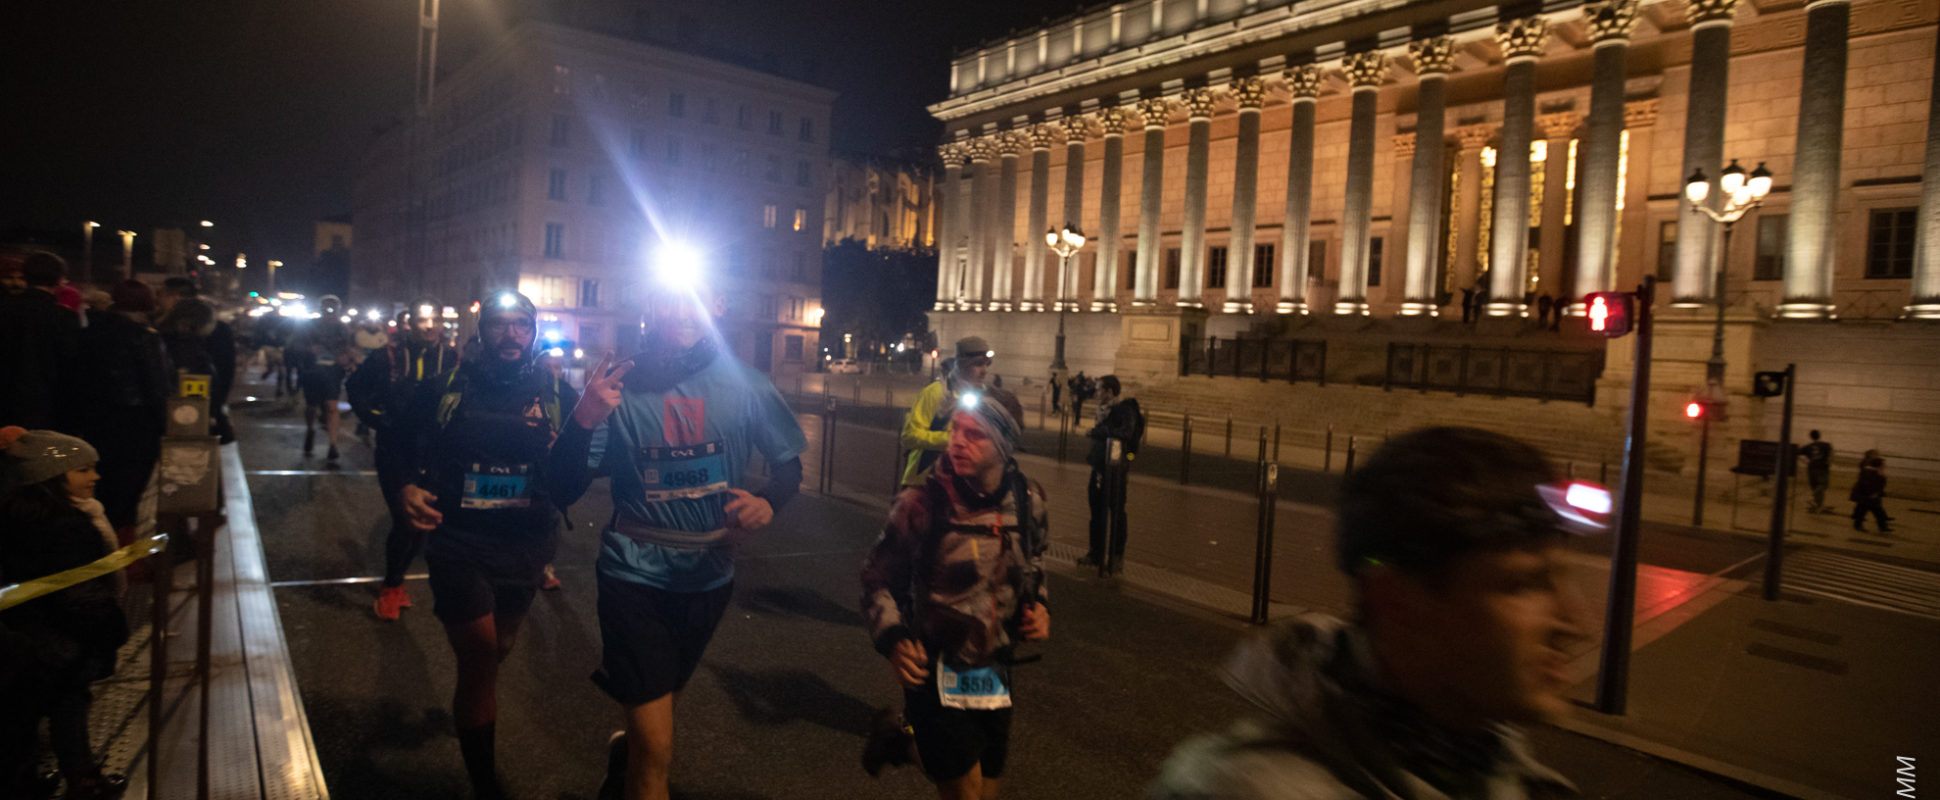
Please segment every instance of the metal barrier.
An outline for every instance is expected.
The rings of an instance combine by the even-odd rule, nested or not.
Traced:
[[[1593,403],[1596,381],[1604,367],[1603,351],[1524,350],[1501,347],[1389,343],[1383,389],[1402,388],[1495,396],[1511,396]]]
[[[1267,461],[1267,444],[1265,430],[1262,426],[1260,433],[1256,480],[1256,499],[1258,506],[1254,579],[1250,621],[1255,624],[1265,624],[1269,618],[1271,572],[1277,505],[1277,482],[1278,464]]]
[[[1261,381],[1284,380],[1293,383],[1305,380],[1325,386],[1327,345],[1324,340],[1264,339],[1207,337],[1203,340],[1182,338],[1178,373],[1182,377],[1195,374],[1210,376],[1251,377]]]

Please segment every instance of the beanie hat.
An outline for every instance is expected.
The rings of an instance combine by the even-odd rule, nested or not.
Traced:
[[[10,460],[18,485],[30,485],[40,483],[71,471],[85,468],[99,462],[98,453],[91,445],[79,438],[48,430],[31,430],[22,435],[5,451]]]

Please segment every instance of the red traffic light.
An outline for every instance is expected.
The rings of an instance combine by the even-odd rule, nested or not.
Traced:
[[[1630,295],[1624,292],[1595,292],[1584,296],[1585,312],[1590,331],[1614,338],[1626,335],[1632,328],[1632,301]]]
[[[1685,408],[1685,416],[1690,419],[1698,419],[1704,416],[1705,410],[1704,406],[1701,402],[1695,401],[1690,401]]]

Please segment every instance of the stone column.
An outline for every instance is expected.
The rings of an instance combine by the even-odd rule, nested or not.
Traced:
[[[952,218],[960,205],[958,194],[961,182],[962,147],[954,142],[937,147],[944,173],[940,197],[946,204],[937,216],[942,229],[937,232],[938,273],[937,288],[934,311],[954,310],[956,302],[955,294],[959,272],[958,263],[961,256],[954,240],[955,232]]]
[[[1026,132],[1030,147],[1032,160],[1031,181],[1026,231],[1028,235],[1021,311],[1043,311],[1046,305],[1043,301],[1047,252],[1047,244],[1041,232],[1047,229],[1048,196],[1050,165],[1050,149],[1056,142],[1061,128],[1048,124],[1038,124],[1030,127]],[[1060,286],[1065,277],[1059,274]]]
[[[1333,311],[1337,314],[1365,315],[1369,312],[1366,300],[1375,139],[1376,107],[1380,84],[1386,75],[1387,57],[1378,51],[1348,55],[1342,65],[1351,82],[1352,99],[1342,226],[1342,261],[1339,294]]]
[[[1238,126],[1231,222],[1228,252],[1228,285],[1223,310],[1228,313],[1253,313],[1252,295],[1255,269],[1254,254],[1261,107],[1264,101],[1265,83],[1258,76],[1233,79],[1229,88],[1238,103]]]
[[[1397,316],[1400,304],[1405,304],[1406,282],[1405,260],[1409,245],[1410,203],[1408,192],[1416,149],[1416,131],[1411,130],[1390,136],[1391,155],[1388,164],[1390,171],[1390,208],[1392,212],[1387,230],[1384,257],[1383,287],[1380,291],[1381,302],[1396,306]],[[1370,311],[1374,305],[1374,271],[1372,263],[1369,270]],[[1396,265],[1394,269],[1385,270],[1386,264]]]
[[[1084,192],[1085,142],[1091,132],[1092,124],[1086,116],[1070,116],[1060,123],[1067,146],[1065,162],[1062,218],[1050,226],[1061,229],[1066,224],[1082,228]],[[1079,262],[1080,256],[1074,255],[1068,269],[1064,269],[1059,276],[1058,291],[1054,307],[1072,310],[1082,310],[1083,306],[1079,300],[1081,284]],[[1094,247],[1101,256],[1104,250]],[[1094,258],[1095,265],[1103,263]],[[1094,284],[1099,277],[1094,276]]]
[[[1436,299],[1441,290],[1435,283],[1437,255],[1442,252],[1439,221],[1442,207],[1446,76],[1453,68],[1453,40],[1446,35],[1409,42],[1409,49],[1415,72],[1419,75],[1417,118],[1408,194],[1404,300],[1399,313],[1410,316],[1437,313]]]
[[[1834,252],[1837,240],[1836,213],[1839,199],[1850,7],[1848,0],[1807,0],[1807,18],[1796,149],[1793,171],[1783,298],[1777,310],[1779,317],[1821,319],[1833,315]]]
[[[1485,167],[1481,161],[1482,152],[1494,137],[1495,130],[1487,125],[1469,125],[1456,130],[1456,135],[1460,149],[1455,216],[1456,247],[1453,262],[1449,266],[1456,295],[1466,289],[1478,289],[1481,260],[1480,245],[1482,182]]]
[[[1544,51],[1547,24],[1543,17],[1527,17],[1499,22],[1495,33],[1506,60],[1503,121],[1492,208],[1489,301],[1485,309],[1488,316],[1519,316],[1526,313],[1527,257],[1530,199],[1530,158],[1535,112],[1535,64]]]
[[[1636,286],[1646,272],[1653,274],[1658,230],[1651,225],[1648,198],[1650,193],[1649,172],[1646,161],[1633,161],[1634,167],[1620,166],[1618,188],[1620,196],[1611,273],[1615,282],[1612,289],[1623,289]],[[1662,104],[1660,99],[1655,97],[1625,103],[1623,125],[1628,151],[1646,160],[1653,151],[1656,119]],[[1623,254],[1633,254],[1626,262]]]
[[[967,216],[971,223],[966,226],[969,240],[968,273],[964,285],[968,300],[968,310],[977,311],[984,310],[990,297],[988,289],[991,270],[989,255],[991,234],[995,213],[993,206],[995,177],[989,163],[996,153],[996,144],[993,137],[983,136],[970,141],[968,145],[971,164],[971,196]]]
[[[1104,136],[1104,154],[1102,166],[1098,239],[1096,260],[1097,268],[1092,307],[1096,311],[1116,311],[1117,277],[1120,271],[1117,260],[1122,244],[1121,228],[1122,168],[1124,159],[1123,136],[1130,123],[1130,115],[1123,109],[1112,107],[1099,110],[1097,117]],[[1141,270],[1146,266],[1142,261],[1138,266]]]
[[[1579,198],[1576,213],[1578,265],[1568,307],[1573,314],[1581,311],[1583,297],[1592,292],[1615,290],[1617,210],[1622,137],[1625,126],[1625,87],[1627,48],[1638,10],[1639,0],[1607,0],[1585,4],[1583,12],[1593,40],[1594,64],[1586,134],[1579,148]]]
[[[1015,253],[1018,159],[1027,142],[1019,132],[1007,131],[997,135],[997,144],[1001,158],[996,200],[997,208],[991,231],[992,238],[990,247],[994,262],[993,282],[991,295],[994,310],[1009,311],[1014,309],[1017,295],[1015,283],[1016,272]]]
[[[1930,101],[1921,197],[1918,214],[1919,236],[1911,285],[1911,301],[1906,310],[1910,318],[1931,320],[1940,318],[1940,40],[1937,40],[1935,62]]]
[[[1683,179],[1701,169],[1712,183],[1706,203],[1717,209],[1723,194],[1717,183],[1724,165],[1723,148],[1729,69],[1731,17],[1738,0],[1689,0],[1687,13],[1692,21],[1692,52],[1682,167],[1677,187],[1680,199],[1676,268],[1672,280],[1672,303],[1681,306],[1705,305],[1714,301],[1717,262],[1714,258],[1717,224],[1683,206]]]
[[[1209,89],[1193,89],[1185,92],[1180,100],[1188,112],[1189,134],[1186,167],[1181,244],[1181,277],[1177,302],[1180,307],[1203,307],[1202,297],[1205,281],[1207,193],[1207,174],[1209,169],[1210,121],[1217,97]]]
[[[1308,241],[1310,233],[1312,186],[1311,181],[1315,139],[1315,108],[1320,88],[1321,74],[1317,65],[1307,64],[1288,68],[1286,78],[1291,95],[1292,119],[1289,135],[1289,161],[1279,262],[1279,300],[1275,308],[1279,314],[1308,313],[1306,289],[1309,274]]]
[[[1173,102],[1160,98],[1151,98],[1139,102],[1138,107],[1144,129],[1144,145],[1139,226],[1137,245],[1137,270],[1134,303],[1141,306],[1156,306],[1160,263],[1162,256],[1160,222],[1161,204],[1164,181],[1164,134]]]
[[[1538,125],[1544,134],[1546,155],[1543,196],[1540,221],[1537,292],[1559,300],[1567,300],[1567,287],[1563,278],[1566,227],[1565,218],[1569,212],[1568,184],[1569,144],[1580,122],[1580,116],[1572,111],[1540,115]]]

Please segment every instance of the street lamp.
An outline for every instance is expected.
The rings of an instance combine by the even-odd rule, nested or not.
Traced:
[[[1086,244],[1086,236],[1073,223],[1067,222],[1062,229],[1046,231],[1046,243],[1060,258],[1060,269],[1061,287],[1069,274],[1069,260]],[[1050,367],[1052,371],[1060,373],[1066,369],[1065,356],[1065,313],[1070,304],[1061,297],[1056,303],[1059,316],[1059,321],[1055,344],[1054,359]]]
[[[1716,272],[1716,314],[1711,354],[1707,362],[1705,401],[1715,408],[1723,408],[1727,397],[1724,387],[1726,367],[1723,352],[1725,315],[1727,302],[1726,289],[1727,264],[1733,225],[1752,209],[1758,207],[1772,187],[1772,177],[1762,161],[1748,176],[1735,159],[1721,173],[1718,186],[1725,193],[1723,207],[1715,210],[1703,203],[1710,193],[1710,183],[1699,167],[1686,181],[1685,195],[1695,213],[1700,213],[1723,226],[1723,241]],[[1709,413],[1703,416],[1697,489],[1698,500],[1694,505],[1695,524],[1701,525],[1702,501],[1705,479],[1704,454],[1708,448]]]
[[[277,268],[281,267],[284,263],[279,260],[267,260],[266,265],[268,269],[268,293],[272,296],[276,295],[276,288],[275,277]]]
[[[86,221],[83,225],[84,232],[82,278],[83,282],[92,282],[92,237],[94,229],[100,227],[100,223],[92,221]]]
[[[210,228],[214,227],[214,222],[205,219],[200,221],[199,226],[205,228]]]
[[[122,239],[124,254],[123,269],[124,277],[133,278],[132,261],[132,252],[134,240],[137,234],[133,231],[124,229],[116,232]]]

